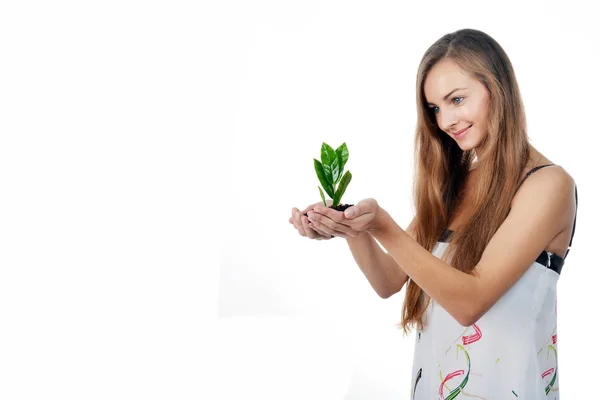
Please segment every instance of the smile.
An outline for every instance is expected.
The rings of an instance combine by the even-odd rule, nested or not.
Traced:
[[[460,131],[453,134],[456,138],[460,138],[466,135],[466,134],[472,125]]]

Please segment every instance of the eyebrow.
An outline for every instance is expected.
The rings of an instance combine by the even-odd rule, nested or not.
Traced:
[[[467,88],[457,88],[453,90],[445,96],[444,96],[443,100],[445,101],[456,91],[465,89]],[[430,103],[429,102],[426,104],[430,105],[434,105],[436,104]]]

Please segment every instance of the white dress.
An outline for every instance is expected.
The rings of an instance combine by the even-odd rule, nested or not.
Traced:
[[[565,259],[544,250],[518,281],[500,298],[494,306],[475,323],[468,327],[462,326],[442,307],[431,299],[425,314],[424,329],[416,331],[415,346],[411,384],[411,400],[487,399],[559,400],[557,314],[557,283]],[[446,230],[431,253],[440,258],[448,245],[446,237],[453,232]]]

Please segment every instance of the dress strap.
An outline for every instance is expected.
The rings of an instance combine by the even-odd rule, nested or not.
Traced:
[[[523,179],[519,184],[517,188],[517,191],[523,183],[531,174],[540,169],[544,167],[550,166],[555,164],[546,164],[548,165],[544,165],[538,166],[529,171]]]
[[[564,258],[565,259],[568,254],[571,247],[574,234],[575,231],[576,221],[577,212],[578,204],[577,187],[575,184],[575,195],[576,205],[576,209],[571,237],[568,248],[567,249]]]

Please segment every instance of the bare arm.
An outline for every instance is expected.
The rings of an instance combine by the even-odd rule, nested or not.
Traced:
[[[346,239],[349,247],[356,262],[377,294],[382,298],[387,298],[400,291],[408,279],[408,275],[404,272],[389,254],[383,250],[374,238],[369,234],[365,232],[357,237]],[[406,231],[409,235],[413,236],[414,222],[414,218]]]

